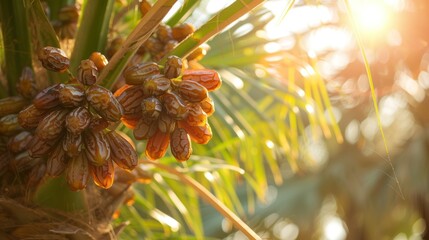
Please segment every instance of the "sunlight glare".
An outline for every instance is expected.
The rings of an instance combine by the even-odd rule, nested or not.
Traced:
[[[376,33],[386,28],[389,22],[391,16],[388,11],[386,4],[384,4],[379,0],[373,0],[371,1],[352,1],[356,3],[352,5],[352,10],[355,17],[356,22],[358,26],[363,33]]]
[[[150,211],[150,216],[151,216],[159,221],[160,223],[168,225],[170,227],[171,231],[176,232],[179,230],[180,226],[179,222],[177,221],[173,218],[164,213],[157,209],[153,209],[155,210]]]
[[[265,145],[266,143],[266,145],[269,149],[273,149],[275,145],[274,144],[271,140],[266,140]]]
[[[337,217],[329,217],[331,218],[327,219],[326,223],[324,226],[324,235],[325,239],[330,240],[342,240],[346,238],[346,232],[345,230],[341,219]]]

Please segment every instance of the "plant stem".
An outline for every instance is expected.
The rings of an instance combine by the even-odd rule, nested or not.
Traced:
[[[15,88],[16,82],[19,78],[24,67],[32,67],[31,51],[29,30],[24,0],[16,0],[12,1],[0,1],[0,19],[2,31],[4,52],[5,56],[5,62],[6,76],[8,84],[8,91],[11,96],[17,94],[16,87]]]
[[[99,77],[99,81],[107,88],[111,88],[119,77],[123,70],[131,59],[131,58],[142,44],[147,40],[177,0],[158,0],[155,4],[147,14],[143,16],[139,23],[136,27],[127,38],[120,49],[116,52],[110,61],[108,65],[104,68]]]
[[[198,0],[189,0],[185,1],[182,7],[166,22],[166,24],[172,27],[179,23],[184,19],[188,17],[192,12],[191,10],[195,8],[200,1]]]
[[[61,176],[57,178],[52,178],[48,180],[42,185],[38,188],[33,200],[37,204],[41,206],[64,211],[73,212],[82,212],[87,213],[88,209],[87,203],[85,199],[84,191],[74,192],[70,190],[64,176]]]
[[[176,176],[184,183],[188,185],[194,189],[200,196],[200,197],[206,201],[211,205],[220,213],[226,218],[232,222],[235,227],[241,231],[250,239],[258,240],[261,239],[255,232],[236,215],[221,202],[209,191],[196,181],[171,167],[151,161],[145,160],[140,160],[141,163],[146,164],[152,164],[158,168],[168,172]]]
[[[105,49],[109,27],[110,18],[113,8],[114,0],[108,0],[106,1],[88,1],[85,7],[79,28],[79,29],[76,35],[76,40],[72,55],[71,54],[70,70],[74,75],[81,61],[82,60],[88,58],[93,51],[102,51]]]
[[[175,55],[183,58],[191,53],[202,44],[220,32],[225,28],[244,15],[249,12],[265,0],[238,0],[233,3],[219,12],[212,18],[192,34],[184,40],[171,52],[165,55],[163,59],[161,59],[160,64],[162,65],[165,63],[168,56]]]

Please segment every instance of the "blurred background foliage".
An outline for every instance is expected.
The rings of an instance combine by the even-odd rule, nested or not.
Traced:
[[[192,68],[214,68],[222,75],[223,83],[221,90],[211,93],[217,112],[209,119],[213,132],[213,139],[208,145],[194,145],[194,154],[188,162],[180,164],[169,154],[159,162],[193,178],[214,193],[216,197],[241,217],[264,239],[426,239],[429,221],[428,170],[428,115],[425,109],[429,101],[426,96],[429,88],[428,22],[429,2],[425,0],[268,0],[233,23],[225,21],[229,26],[207,42],[210,47],[207,55],[198,62],[189,63]],[[124,239],[246,239],[242,233],[235,230],[217,211],[200,199],[195,191],[174,175],[148,164],[139,166],[153,175],[151,183],[134,183],[134,201],[122,207],[114,221],[117,225],[124,222],[129,224],[119,236]],[[85,40],[64,37],[60,42],[62,48],[70,54],[77,44],[80,54],[96,50],[107,54],[115,39],[127,37],[141,20],[138,0],[118,0],[101,3],[104,15],[94,14],[101,25],[108,24],[109,32],[96,38],[86,35]],[[193,23],[198,29],[213,17],[217,19],[219,11],[237,1],[183,0],[174,5],[163,21],[170,25],[186,22]],[[373,106],[369,84],[360,47],[365,49],[376,89],[381,123],[385,133],[390,156],[386,154]],[[353,15],[364,46],[358,46],[350,20]],[[81,9],[98,8],[90,1],[76,1]],[[136,142],[138,153],[144,153],[145,142]],[[94,29],[80,18],[78,27],[84,25],[88,32]],[[4,46],[0,56],[0,63],[4,58],[9,46]],[[6,88],[0,87],[0,96],[6,95]],[[59,10],[51,7],[51,17]],[[74,4],[75,1],[57,1],[66,4]],[[352,12],[347,12],[346,3],[350,4]],[[74,30],[66,28],[62,35]],[[119,126],[128,135],[132,132]],[[56,1],[47,1],[53,7]],[[235,11],[244,11],[245,5]],[[91,42],[91,46],[79,42]]]

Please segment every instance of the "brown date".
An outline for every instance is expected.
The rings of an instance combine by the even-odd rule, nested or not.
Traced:
[[[19,94],[25,98],[30,99],[34,98],[38,91],[35,79],[34,78],[34,74],[31,68],[27,67],[25,67],[22,72],[20,77],[16,85],[16,88]]]
[[[108,60],[107,59],[104,55],[99,52],[94,52],[90,55],[89,60],[93,61],[98,71],[99,71],[103,70],[106,65],[108,64]]]
[[[173,155],[178,161],[185,161],[189,159],[191,154],[192,154],[192,148],[190,136],[187,133],[183,128],[177,128],[171,133],[170,138],[170,148]]]
[[[18,153],[23,151],[27,149],[27,146],[33,137],[31,133],[27,131],[23,131],[10,138],[7,144],[7,148],[10,152],[14,153]]]
[[[163,75],[159,74],[155,75],[153,75],[146,79],[143,84],[143,90],[145,95],[150,96],[158,96],[164,94],[170,87],[170,80]]]
[[[163,43],[157,39],[150,37],[152,38],[148,38],[144,44],[143,43],[144,48],[148,51],[153,55],[162,51],[163,49]]]
[[[97,81],[98,75],[98,69],[96,65],[92,60],[87,59],[83,60],[82,60],[79,66],[78,71],[77,80],[82,84],[88,86],[94,85]]]
[[[143,63],[134,65],[127,68],[123,73],[125,80],[126,83],[132,85],[140,85],[149,77],[153,75],[159,74],[160,72],[159,66],[155,63],[153,62],[149,62],[151,63]]]
[[[27,106],[28,102],[29,101],[20,96],[12,96],[14,97],[9,97],[1,99],[0,100],[0,117],[5,116],[11,114],[17,113],[26,106]]]
[[[86,97],[88,101],[95,110],[103,117],[110,121],[118,121],[121,117],[123,113],[123,110],[121,105],[118,101],[108,89],[102,87],[97,85],[94,85],[89,87],[86,91]]]
[[[191,138],[191,140],[199,144],[207,144],[210,140],[212,137],[212,133],[210,125],[207,123],[203,126],[191,126],[185,121],[179,121],[179,124],[178,122],[179,127],[184,128]]]
[[[156,32],[157,37],[162,43],[166,43],[170,40],[172,39],[172,31],[170,26],[164,24],[160,24]]]
[[[187,116],[188,112],[188,110],[184,103],[181,100],[179,96],[178,96],[174,93],[166,93],[162,95],[162,102],[165,109],[168,115],[175,119],[179,120],[183,119]]]
[[[107,189],[111,187],[114,181],[115,169],[112,160],[108,159],[103,165],[99,166],[90,166],[90,170],[92,174],[93,180],[96,185],[102,188]]]
[[[59,11],[58,16],[58,20],[59,20],[65,23],[76,23],[78,22],[79,14],[79,10],[80,10],[77,6],[73,5],[69,5],[62,7]]]
[[[13,169],[18,172],[21,172],[30,169],[41,162],[42,159],[40,158],[34,158],[30,156],[28,152],[23,152],[19,154],[10,159],[9,164],[9,166]]]
[[[222,82],[220,78],[218,73],[214,70],[206,69],[196,70],[190,69],[188,69],[184,71],[182,78],[183,81],[192,81],[197,82],[203,86],[209,91],[213,91],[221,87]]]
[[[15,134],[23,130],[19,123],[17,114],[9,114],[11,115],[7,115],[0,118],[0,135],[10,136]]]
[[[104,165],[105,161],[109,159],[111,155],[111,149],[109,143],[106,138],[105,133],[102,131],[96,132],[90,131],[86,131],[84,135],[84,139],[85,149],[87,159],[92,165],[99,166]]]
[[[176,121],[165,113],[162,113],[158,119],[158,130],[164,133],[172,133],[176,126]]]
[[[165,154],[168,148],[168,146],[170,142],[170,134],[168,133],[164,133],[158,130],[155,133],[147,142],[145,153],[148,158],[152,160],[155,160],[163,157]]]
[[[57,139],[62,133],[65,128],[65,121],[69,111],[68,109],[58,109],[60,110],[55,110],[50,113],[41,120],[35,131],[35,135],[39,137],[41,139],[47,141],[49,141]]]
[[[62,144],[57,144],[49,155],[47,159],[46,166],[46,173],[50,176],[55,177],[59,176],[63,173],[66,168],[68,159],[64,150]]]
[[[157,98],[153,97],[148,97],[150,98],[145,98],[141,103],[141,112],[143,116],[149,118],[154,119],[158,118],[162,110],[162,105],[160,101]]]
[[[68,131],[73,134],[80,134],[90,123],[91,119],[91,115],[89,111],[86,108],[82,107],[78,107],[71,111],[66,117],[66,119],[65,124]]]
[[[67,84],[69,85],[64,85],[59,91],[59,100],[63,106],[68,107],[76,107],[80,105],[85,98],[85,93],[83,88],[79,85],[75,85]]]
[[[21,126],[25,129],[31,130],[32,129],[36,128],[39,124],[40,121],[46,116],[47,112],[46,110],[40,110],[38,109],[32,104],[23,110],[19,112],[18,117],[18,121]]]
[[[205,98],[207,99],[202,100],[199,104],[204,112],[208,115],[206,116],[211,116],[215,111],[215,109],[213,101],[210,97]]]
[[[82,150],[82,135],[80,134],[73,134],[67,131],[66,135],[65,136],[62,141],[63,150],[66,152],[69,157],[73,157],[79,154]]]
[[[199,104],[189,104],[188,107],[189,113],[186,119],[188,125],[193,126],[203,126],[206,124],[207,120],[207,115],[203,110]]]
[[[101,117],[97,117],[95,116],[91,118],[91,121],[88,127],[89,130],[93,132],[98,132],[103,130],[109,127],[109,122],[105,119]]]
[[[131,116],[140,116],[142,111],[141,107],[141,103],[145,96],[143,92],[143,90],[141,86],[131,86],[124,89],[120,89],[121,93],[117,95],[118,91],[115,94],[117,97],[118,102],[122,105],[124,111],[124,115]]]
[[[136,152],[134,148],[130,142],[126,140],[123,136],[115,131],[112,131],[105,135],[111,147],[111,159],[120,167],[127,170],[132,170],[137,166],[138,162],[138,157]]]
[[[64,87],[64,84],[56,84],[46,88],[36,95],[36,96],[33,101],[33,104],[36,108],[41,109],[50,109],[60,104],[59,99],[59,90]]]
[[[134,130],[133,131],[134,137],[138,140],[148,139],[154,135],[158,128],[158,125],[156,120],[152,120],[147,118],[143,118],[139,120]]]
[[[66,179],[69,186],[72,191],[76,191],[81,190],[85,188],[87,184],[89,175],[89,168],[88,161],[86,158],[85,154],[81,153],[68,161],[65,173]]]
[[[120,37],[116,37],[116,38],[112,40],[107,50],[106,49],[106,54],[109,59],[121,48],[125,40],[124,38]]]
[[[59,72],[64,72],[69,66],[70,62],[64,51],[62,49],[51,47],[47,46],[49,47],[45,47],[39,51],[38,58],[41,62],[44,68],[48,70]]]
[[[174,39],[180,42],[195,31],[195,27],[192,24],[188,23],[183,23],[183,24],[176,26],[172,28],[172,35]]]
[[[140,120],[141,116],[133,116],[123,115],[123,117],[121,119],[122,122],[126,127],[131,129],[135,129],[137,125],[139,120]]]
[[[208,92],[206,88],[200,84],[194,81],[182,81],[177,84],[177,90],[180,95],[183,99],[188,101],[191,102],[200,102],[203,100],[208,97]]]
[[[29,173],[28,174],[27,186],[30,187],[34,187],[38,185],[45,175],[46,173],[46,165],[44,164],[38,164],[37,166],[33,167]]]
[[[176,78],[180,75],[183,70],[183,66],[182,59],[176,56],[169,56],[165,64],[164,73],[165,76],[170,79],[175,78]]]
[[[28,152],[31,157],[36,158],[38,157],[42,157],[48,154],[52,149],[54,145],[54,141],[45,141],[41,139],[37,136],[33,136],[33,137],[29,143],[28,146]]]

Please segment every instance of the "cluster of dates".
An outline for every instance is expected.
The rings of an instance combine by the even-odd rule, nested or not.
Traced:
[[[24,68],[15,88],[20,95],[4,98],[0,100],[0,171],[2,190],[1,194],[9,196],[18,196],[25,192],[24,186],[17,183],[15,174],[20,174],[22,182],[26,182],[27,186],[36,186],[44,176],[45,166],[42,158],[32,158],[27,151],[27,145],[34,135],[30,132],[26,131],[18,124],[18,112],[27,106],[38,91],[35,80],[33,71],[28,67]]]
[[[94,62],[88,59],[81,62],[78,72],[77,80],[68,84],[58,83],[43,90],[35,96],[31,105],[21,111],[18,115],[18,120],[21,126],[29,131],[33,131],[34,135],[27,145],[29,155],[34,158],[46,158],[46,173],[51,176],[58,176],[65,171],[67,182],[72,190],[79,190],[85,188],[90,174],[97,185],[104,188],[108,188],[113,184],[114,172],[114,162],[123,169],[131,170],[137,165],[138,161],[136,153],[132,145],[120,134],[115,131],[109,131],[108,128],[111,123],[119,120],[123,112],[122,107],[110,91],[96,84],[98,73],[98,68]],[[39,53],[39,58],[46,69],[59,72],[66,71],[69,65],[69,60],[61,49],[46,47]]]
[[[173,27],[167,26],[169,25],[160,24],[155,32],[142,46],[139,50],[139,54],[140,53],[148,52],[150,55],[153,61],[158,61],[168,53],[173,50],[176,45],[194,32],[195,28],[192,24],[188,23],[184,23]],[[200,60],[206,53],[208,46],[209,45],[203,44],[191,53],[187,58],[188,61],[194,60]]]
[[[56,32],[60,39],[73,39],[76,33],[77,29],[77,25],[79,17],[79,7],[75,5],[68,5],[59,9],[57,20],[53,21],[52,24],[54,28],[55,32]],[[49,9],[46,10],[49,12]]]
[[[127,68],[123,75],[127,84],[114,93],[124,110],[122,120],[125,125],[133,130],[134,137],[138,140],[148,139],[145,152],[147,157],[151,159],[158,159],[164,156],[169,145],[174,157],[179,161],[184,161],[188,160],[192,152],[191,140],[199,144],[206,144],[212,137],[211,128],[206,119],[214,112],[213,103],[207,92],[213,91],[220,87],[221,81],[216,71],[212,70],[183,70],[182,60],[175,56],[169,56],[162,73],[159,66],[155,62],[138,64]]]

